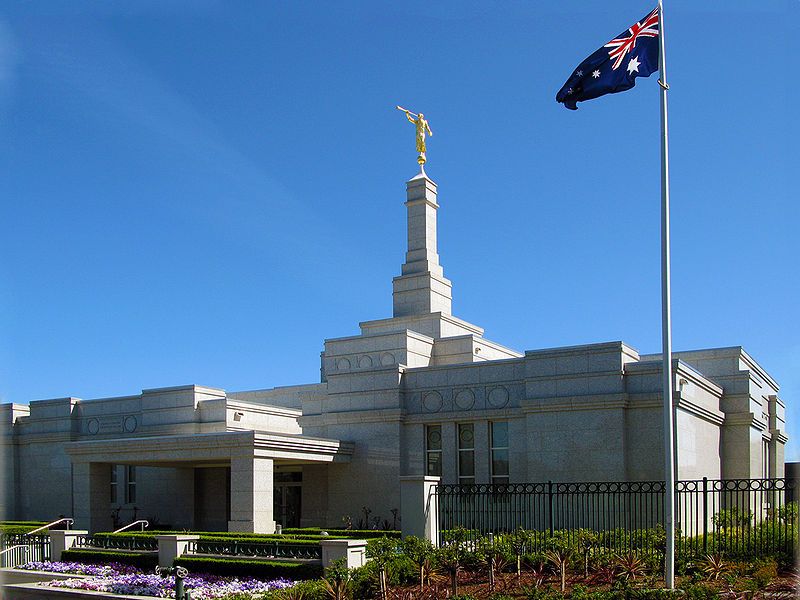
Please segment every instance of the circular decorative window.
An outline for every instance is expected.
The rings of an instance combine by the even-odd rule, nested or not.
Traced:
[[[87,430],[89,434],[93,435],[99,433],[99,420],[96,418],[90,418],[87,423]]]

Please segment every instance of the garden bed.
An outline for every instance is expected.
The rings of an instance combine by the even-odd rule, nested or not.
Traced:
[[[163,577],[154,573],[146,573],[126,565],[87,565],[79,563],[49,563],[27,563],[18,571],[30,573],[34,577],[47,574],[54,574],[62,577],[36,585],[31,584],[10,586],[6,589],[14,588],[10,594],[18,593],[25,597],[38,597],[29,595],[38,589],[42,597],[58,594],[62,590],[78,590],[82,592],[98,592],[124,596],[168,598],[174,597],[175,580],[173,576]],[[190,573],[184,580],[185,589],[191,591],[194,600],[206,600],[234,596],[238,599],[259,598],[267,592],[284,589],[292,586],[295,581],[284,578],[265,580],[248,577],[238,577]]]

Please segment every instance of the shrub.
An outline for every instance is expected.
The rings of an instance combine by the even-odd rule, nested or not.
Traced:
[[[748,510],[743,510],[735,507],[730,509],[725,509],[720,511],[712,517],[712,521],[716,527],[724,529],[744,527],[750,524],[754,514]]]
[[[715,600],[719,597],[719,593],[713,588],[705,584],[690,584],[682,587],[681,588],[684,592],[686,600]]]
[[[777,563],[773,560],[767,560],[765,561],[760,561],[760,564],[757,563],[752,575],[753,582],[757,589],[764,589],[773,580],[778,577],[777,568]]]
[[[182,566],[194,573],[204,573],[228,576],[249,576],[261,579],[273,579],[282,577],[294,580],[317,579],[322,575],[322,569],[320,565],[312,563],[301,563],[247,559],[219,558],[184,556],[174,560],[174,566]]]
[[[62,551],[61,561],[69,561],[87,564],[102,564],[119,563],[134,566],[146,571],[152,571],[158,563],[158,555],[154,552],[143,553],[121,552],[93,550],[74,549]]]
[[[323,581],[317,579],[313,580],[300,581],[290,588],[274,592],[271,596],[266,597],[276,600],[327,600],[327,592]],[[251,600],[250,595],[247,600]]]
[[[798,501],[792,501],[778,508],[778,519],[783,523],[788,524],[797,523],[798,519]]]

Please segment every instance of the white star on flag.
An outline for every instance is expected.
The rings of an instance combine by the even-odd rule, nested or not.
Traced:
[[[638,72],[638,68],[640,64],[637,57],[634,57],[630,59],[630,60],[627,67],[627,71],[632,74],[634,72]]]
[[[600,76],[600,72],[599,70],[595,70],[592,74],[592,77],[595,78],[599,78]]]
[[[583,76],[583,72],[582,70],[578,70],[576,73],[576,74],[578,77],[582,77]]]

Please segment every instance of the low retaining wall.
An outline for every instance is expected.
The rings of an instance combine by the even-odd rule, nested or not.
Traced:
[[[97,600],[101,598],[120,600],[158,600],[153,596],[119,595],[102,592],[61,588],[53,588],[33,583],[23,584],[7,585],[2,588],[2,600]]]
[[[59,580],[79,578],[89,578],[92,576],[86,575],[80,575],[72,574],[9,568],[2,568],[0,571],[0,585],[23,584],[55,580]]]

